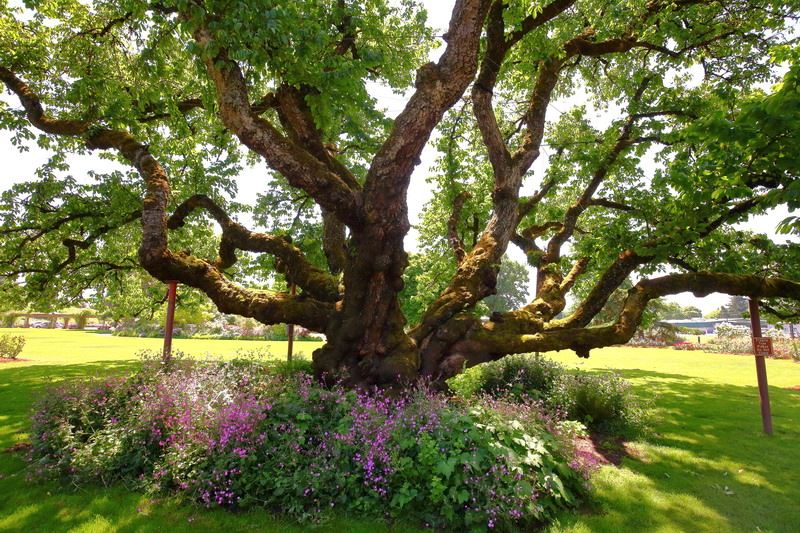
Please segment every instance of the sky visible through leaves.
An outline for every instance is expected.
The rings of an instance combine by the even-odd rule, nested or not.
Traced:
[[[0,131],[0,159],[2,166],[0,173],[0,191],[8,188],[13,184],[31,179],[35,171],[47,158],[47,152],[37,147],[35,143],[29,143],[29,151],[21,153],[11,144],[9,132]],[[419,223],[422,209],[432,194],[431,187],[426,181],[437,155],[430,142],[423,153],[421,163],[414,173],[409,190],[409,214],[412,226]],[[776,235],[775,227],[789,212],[782,206],[769,215],[753,217],[738,227],[766,234],[776,241],[798,240],[797,236]],[[265,180],[266,166],[245,167],[238,181],[238,201],[247,203],[261,191]],[[119,164],[99,158],[97,153],[84,156],[72,155],[70,159],[71,167],[70,174],[79,179],[90,171],[104,172],[122,168]],[[436,35],[445,34],[454,0],[421,0],[428,12],[428,24],[436,29]],[[667,298],[683,305],[694,305],[706,313],[727,303],[728,296],[715,293],[700,300],[687,292]],[[389,88],[374,85],[369,89],[392,117],[400,113],[407,99],[405,95],[395,93]],[[551,121],[574,105],[584,102],[579,92],[571,97],[552,102],[548,113]],[[533,178],[527,180],[522,193],[534,191],[539,182],[536,176],[541,176],[549,158],[546,146],[543,155],[532,168]],[[608,111],[594,109],[593,120],[600,126],[610,124],[612,114]],[[406,249],[413,252],[417,247],[417,231],[413,227],[406,239]],[[525,263],[524,254],[513,245],[509,245],[508,255],[517,262]],[[6,90],[0,94],[0,100],[16,107],[20,105]],[[442,46],[432,51],[431,59],[435,61],[443,50]],[[252,221],[241,219],[243,223],[252,227]],[[531,282],[529,286],[534,290],[535,284]]]

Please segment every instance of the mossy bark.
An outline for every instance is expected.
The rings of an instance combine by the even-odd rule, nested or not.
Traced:
[[[353,235],[349,247],[350,257],[344,272],[345,297],[337,306],[337,313],[325,331],[329,341],[312,355],[315,372],[318,376],[341,376],[352,384],[384,384],[412,380],[418,376],[419,361],[416,343],[403,331],[406,321],[401,310],[398,296],[403,287],[402,276],[408,261],[402,246],[402,237],[405,233],[400,223],[392,233],[377,225]]]

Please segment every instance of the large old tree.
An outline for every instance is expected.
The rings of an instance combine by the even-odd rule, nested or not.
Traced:
[[[702,296],[715,291],[764,299],[779,313],[791,312],[800,292],[797,248],[736,229],[735,224],[782,204],[797,208],[800,132],[796,34],[797,2],[774,0],[455,0],[448,29],[440,36],[429,30],[417,0],[153,0],[96,1],[48,0],[28,3],[29,9],[0,5],[0,78],[7,89],[0,120],[22,152],[34,140],[53,154],[32,181],[15,185],[3,194],[1,271],[6,296],[55,302],[87,295],[124,295],[144,271],[160,281],[175,280],[205,293],[221,311],[254,318],[266,324],[293,323],[327,334],[327,343],[312,357],[318,374],[344,372],[353,383],[384,383],[424,376],[442,378],[467,366],[513,353],[567,349],[586,357],[591,349],[628,341],[650,300],[688,290]],[[525,306],[481,320],[475,306],[496,291],[498,267],[511,245],[522,249],[535,276],[536,297]],[[434,142],[439,160],[429,179],[436,194],[424,214],[416,269],[407,270],[408,190],[425,146]],[[70,153],[89,154],[128,165],[77,177],[69,176]],[[262,167],[262,195],[234,202],[238,173],[250,163]],[[404,109],[391,120],[371,95],[381,85],[406,94]],[[401,303],[411,288],[426,305],[415,324],[407,323]],[[618,289],[628,289],[611,323],[595,320]],[[298,293],[275,290],[293,284]],[[796,218],[783,225],[796,232]]]

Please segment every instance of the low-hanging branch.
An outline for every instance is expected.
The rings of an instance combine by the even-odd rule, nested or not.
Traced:
[[[800,283],[780,278],[765,278],[757,276],[702,272],[694,273],[674,274],[656,278],[642,280],[629,290],[622,309],[614,324],[594,327],[572,327],[561,329],[542,327],[539,331],[524,333],[503,330],[508,329],[506,322],[488,323],[472,336],[473,340],[482,344],[484,349],[495,358],[511,353],[558,350],[566,348],[573,349],[580,357],[588,357],[591,349],[626,343],[635,333],[648,302],[654,299],[683,292],[690,292],[700,297],[716,292],[734,295],[746,296],[757,299],[761,298],[782,297],[800,300]]]
[[[566,329],[586,326],[602,310],[612,293],[639,267],[653,261],[657,257],[646,253],[640,254],[631,249],[627,249],[618,255],[612,264],[604,271],[587,296],[576,308],[570,316],[551,322],[548,327],[554,329]],[[685,247],[711,234],[725,223],[736,222],[739,218],[759,205],[764,199],[763,195],[733,204],[725,211],[706,223],[693,239],[674,245]],[[656,249],[672,238],[668,235],[641,244],[641,250]],[[677,264],[691,272],[697,271],[683,261],[676,261],[676,258],[668,258],[667,261]]]
[[[173,253],[168,248],[166,211],[170,196],[170,189],[166,171],[151,154],[147,146],[139,142],[129,132],[96,127],[89,121],[53,119],[45,113],[38,95],[9,69],[0,64],[0,79],[19,99],[26,111],[30,123],[44,132],[56,135],[83,136],[88,150],[113,149],[134,166],[145,181],[146,189],[141,217],[143,234],[139,250],[139,262],[151,275],[163,281],[175,280],[199,289],[215,302],[220,311],[255,318],[264,323],[292,323],[302,325],[316,331],[323,331],[334,309],[332,304],[308,298],[248,290],[230,281],[212,264],[184,253]]]

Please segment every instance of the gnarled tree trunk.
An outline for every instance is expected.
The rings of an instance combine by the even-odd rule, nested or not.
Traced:
[[[714,45],[752,41],[752,33],[732,11],[715,2],[649,2],[628,7],[636,16],[595,29],[576,0],[554,0],[524,14],[505,0],[456,0],[440,60],[418,68],[413,94],[375,150],[364,176],[347,166],[331,140],[346,133],[323,131],[312,102],[324,88],[277,73],[267,84],[251,73],[269,69],[271,64],[251,65],[223,25],[226,13],[211,13],[204,3],[185,2],[180,9],[153,4],[156,18],[132,12],[72,37],[100,38],[120,25],[178,24],[199,55],[216,102],[210,121],[224,129],[320,208],[326,269],[316,267],[288,237],[251,231],[235,221],[211,197],[196,193],[173,204],[170,177],[146,142],[133,136],[139,125],[156,121],[163,115],[149,111],[127,131],[103,126],[121,122],[104,118],[60,119],[47,114],[37,93],[8,66],[0,65],[0,81],[19,98],[30,125],[49,135],[77,137],[90,150],[113,150],[140,173],[145,191],[140,206],[78,237],[64,238],[67,258],[35,273],[51,276],[74,264],[79,254],[124,225],[140,219],[143,229],[138,258],[142,268],[160,281],[176,280],[205,292],[222,312],[252,317],[265,324],[292,323],[327,334],[327,343],[312,355],[316,375],[342,377],[354,385],[382,385],[424,378],[441,381],[467,367],[514,353],[569,349],[584,357],[594,348],[626,342],[634,334],[649,300],[682,291],[800,299],[800,284],[786,279],[698,271],[684,258],[664,255],[665,246],[689,247],[773,199],[758,187],[777,187],[794,177],[797,169],[780,169],[786,176],[761,171],[751,162],[735,186],[751,193],[729,198],[726,191],[708,197],[712,208],[695,215],[685,235],[648,234],[651,218],[645,213],[630,225],[646,226],[635,242],[621,245],[601,261],[569,251],[591,209],[630,213],[638,209],[614,198],[614,174],[654,142],[665,142],[662,132],[679,129],[675,117],[691,118],[689,111],[672,106],[673,88],[656,90],[666,71],[651,67],[655,55],[678,61],[697,51],[697,61],[712,57]],[[399,299],[409,258],[402,244],[409,230],[407,195],[411,176],[436,125],[461,98],[469,103],[491,173],[491,215],[482,231],[474,223],[472,246],[465,246],[457,231],[467,193],[457,194],[447,229],[457,266],[452,277],[412,329],[405,321]],[[598,69],[613,69],[617,58],[642,53],[621,72],[636,73],[614,97],[626,115],[585,143],[595,145],[582,174],[541,178],[538,192],[526,197],[520,192],[542,150],[548,108],[561,83],[592,61]],[[536,295],[527,306],[482,320],[472,314],[479,301],[494,293],[500,262],[511,242],[523,250],[537,276]],[[286,281],[300,289],[297,295],[247,289],[228,277],[239,251],[270,254]],[[204,258],[170,248],[170,235],[198,210],[207,213],[221,228],[218,257]],[[337,3],[344,19],[334,27],[338,44],[329,48],[335,60],[360,61],[358,32],[344,2]],[[590,327],[613,293],[632,275],[640,275],[614,322]],[[30,242],[92,212],[66,215],[44,228],[20,226],[6,231]],[[595,276],[584,298],[563,318],[568,294],[591,268]],[[530,65],[509,84],[503,85],[505,67],[530,61]],[[678,268],[682,272],[648,279],[642,266]],[[211,104],[191,97],[174,106],[180,114]],[[674,35],[660,26],[684,16],[694,21]],[[757,2],[742,2],[760,21],[769,11]],[[538,217],[549,194],[561,195],[544,219]],[[514,121],[504,116],[509,91],[514,93]],[[93,117],[94,101],[82,112],[67,115]],[[668,228],[684,227],[683,220],[661,220]],[[643,125],[662,117],[663,124]]]

